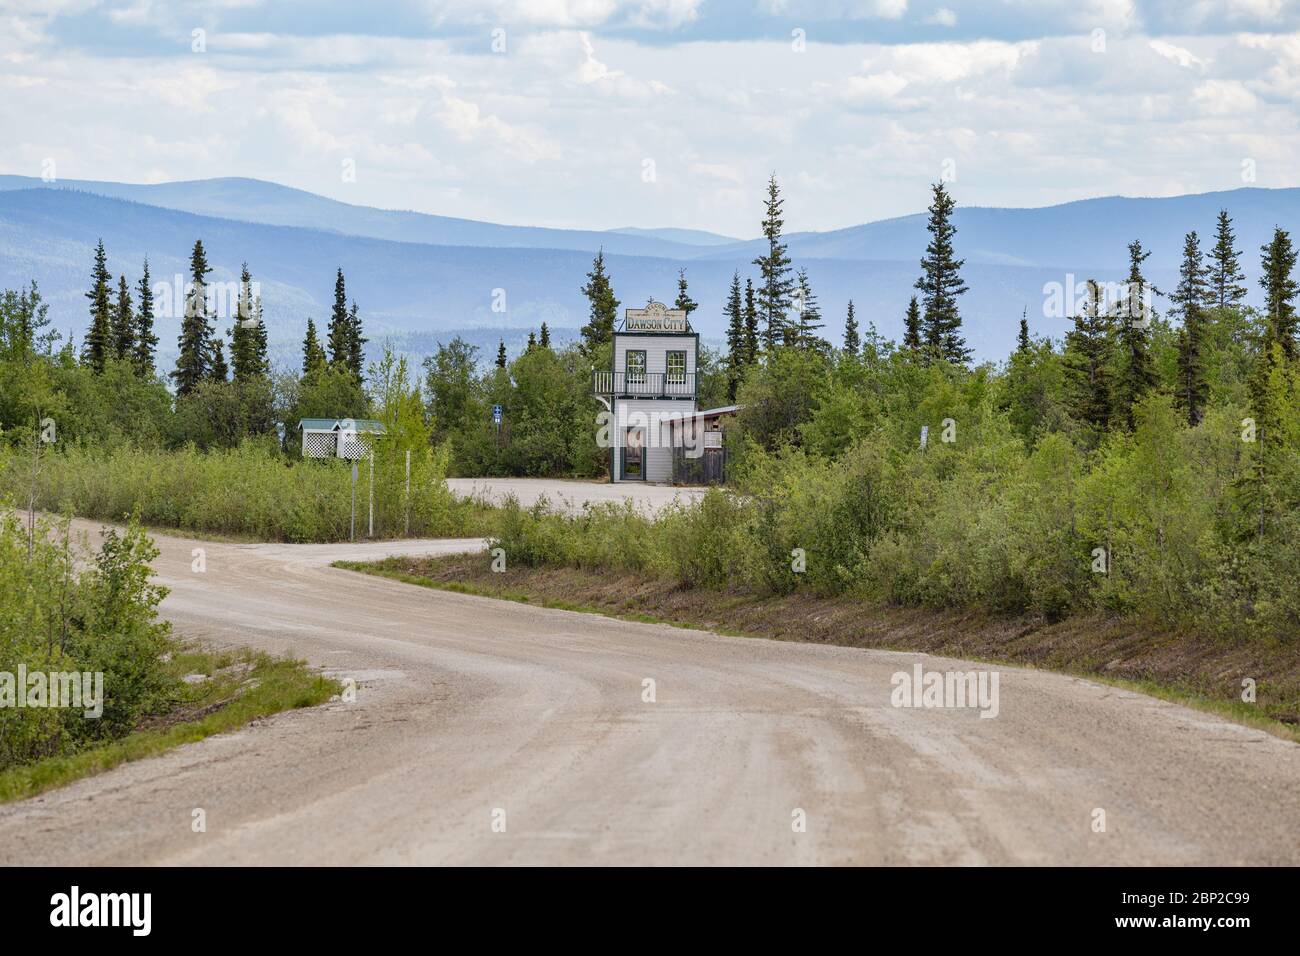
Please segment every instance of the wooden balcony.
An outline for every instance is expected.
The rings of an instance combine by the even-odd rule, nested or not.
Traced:
[[[652,372],[616,372],[597,370],[593,372],[593,390],[596,395],[612,398],[639,398],[646,399],[669,398],[697,398],[695,374]]]

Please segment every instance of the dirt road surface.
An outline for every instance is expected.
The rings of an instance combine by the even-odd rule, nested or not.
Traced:
[[[985,667],[920,655],[732,638],[435,591],[327,567],[334,558],[466,549],[464,541],[330,546],[239,545],[160,538],[160,579],[172,589],[163,609],[182,635],[296,654],[358,684],[357,700],[278,715],[250,727],[123,767],[0,810],[0,863],[79,864],[726,864],[1049,864],[1300,864],[1300,746],[1173,704],[1058,674],[1001,668],[997,717],[969,708],[913,709],[891,706],[892,677],[920,662],[927,671]],[[206,549],[206,573],[191,572],[192,548]],[[206,811],[206,833],[190,828],[196,808]]]

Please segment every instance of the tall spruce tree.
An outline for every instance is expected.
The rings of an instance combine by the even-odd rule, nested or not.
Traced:
[[[348,314],[345,278],[341,268],[337,268],[331,317],[327,327],[327,344],[330,364],[339,368],[349,368],[351,344],[352,339]]]
[[[1095,280],[1089,279],[1087,283],[1087,297],[1082,311],[1073,317],[1073,327],[1066,335],[1063,362],[1066,383],[1067,401],[1071,415],[1075,420],[1091,427],[1098,433],[1104,432],[1110,423],[1111,407],[1110,361],[1112,349],[1110,324],[1103,305],[1101,288]]]
[[[1022,312],[1022,317],[1020,321],[1017,339],[1017,351],[1024,353],[1028,353],[1032,347],[1032,343],[1027,318],[1027,306]]]
[[[1294,276],[1297,254],[1287,232],[1276,227],[1272,240],[1262,247],[1262,275],[1260,281],[1265,293],[1266,313],[1263,333],[1248,383],[1261,453],[1256,458],[1251,476],[1245,483],[1246,496],[1259,515],[1257,530],[1261,535],[1266,529],[1270,509],[1266,483],[1274,469],[1278,452],[1284,447],[1284,436],[1300,402],[1300,364],[1297,360],[1295,300],[1298,289]]]
[[[933,185],[927,230],[931,237],[921,263],[922,275],[914,285],[921,294],[922,305],[921,336],[925,350],[932,358],[941,358],[958,365],[965,364],[972,354],[961,334],[961,319],[956,299],[968,290],[960,275],[964,260],[955,258],[953,239],[956,232],[952,219],[955,203],[941,182]]]
[[[507,354],[505,345],[503,340],[499,340],[499,346],[497,356],[495,362],[497,368],[504,369],[507,367]]]
[[[1112,419],[1133,428],[1136,405],[1156,385],[1157,375],[1149,352],[1148,331],[1156,316],[1150,302],[1157,290],[1148,285],[1142,271],[1142,264],[1150,255],[1150,251],[1144,251],[1139,239],[1129,244],[1130,271],[1126,283],[1123,301],[1118,304],[1118,345],[1112,392],[1114,403]]]
[[[723,310],[728,320],[726,337],[727,349],[728,398],[730,402],[734,402],[740,380],[747,360],[742,296],[738,272],[734,272],[728,296]]]
[[[211,378],[213,359],[213,330],[209,321],[206,277],[211,272],[201,240],[196,240],[190,259],[190,287],[187,293],[178,344],[178,356],[175,369],[171,374],[178,396],[188,395],[204,380]]]
[[[326,367],[327,359],[324,349],[319,340],[317,329],[313,320],[308,317],[303,347],[303,354],[302,373],[303,377],[308,377]]]
[[[688,322],[691,313],[698,308],[698,303],[691,298],[685,273],[685,268],[679,268],[678,291],[673,308],[685,311]]]
[[[1189,425],[1194,426],[1201,420],[1208,395],[1208,386],[1203,351],[1205,347],[1207,318],[1205,307],[1211,290],[1196,231],[1186,234],[1178,286],[1169,297],[1174,304],[1171,313],[1179,315],[1182,323],[1178,333],[1177,346],[1177,380],[1175,398],[1179,407],[1184,411]]]
[[[242,266],[235,321],[229,332],[231,344],[231,359],[234,381],[243,383],[267,375],[269,369],[263,346],[265,330],[261,326],[260,302],[254,299],[251,275],[246,261]]]
[[[846,354],[858,356],[861,344],[858,324],[855,317],[855,310],[853,300],[848,300],[843,343],[843,349]]]
[[[1288,232],[1277,227],[1269,243],[1261,247],[1262,256],[1260,285],[1264,289],[1266,310],[1265,347],[1260,353],[1266,355],[1272,344],[1277,343],[1288,362],[1297,358],[1297,314],[1294,301],[1297,295],[1297,284],[1294,278],[1297,255]]]
[[[1235,249],[1235,238],[1232,228],[1232,222],[1226,209],[1222,209],[1218,215],[1215,244],[1209,254],[1209,300],[1207,304],[1221,308],[1239,306],[1244,299],[1247,290],[1243,283],[1245,276],[1239,265],[1239,251]]]
[[[551,339],[547,323],[544,320],[541,324],[538,343],[541,348],[547,349],[551,349]]]
[[[614,294],[610,277],[606,272],[602,248],[593,261],[592,269],[587,275],[587,282],[580,290],[589,302],[589,322],[580,329],[582,351],[589,359],[594,357],[601,347],[611,343],[616,324],[619,301]]]
[[[268,340],[268,334],[264,318],[262,299],[260,293],[253,298],[253,316],[255,321],[254,332],[254,346],[258,367],[262,369],[264,375],[270,375],[270,362]]]
[[[226,383],[229,379],[229,370],[225,359],[223,339],[217,334],[211,341],[211,365],[209,375],[211,382]]]
[[[83,362],[98,373],[103,371],[107,357],[115,351],[112,329],[111,276],[106,265],[106,252],[101,238],[95,250],[92,271],[92,286],[85,296],[90,302],[90,324],[84,339],[82,358]]]
[[[131,294],[124,274],[119,279],[116,304],[112,317],[113,355],[120,360],[128,360],[132,357],[135,346],[136,322]]]
[[[790,325],[788,315],[795,283],[791,275],[791,261],[787,253],[787,246],[782,240],[783,219],[782,214],[783,201],[774,172],[769,179],[764,216],[761,225],[763,236],[767,243],[767,253],[754,259],[753,264],[759,267],[760,275],[757,291],[758,314],[763,323],[763,344],[770,350],[786,340]]]
[[[1273,238],[1262,248],[1260,284],[1265,292],[1266,313],[1263,333],[1248,384],[1262,454],[1257,458],[1251,480],[1247,482],[1247,497],[1257,502],[1259,517],[1258,531],[1263,534],[1267,523],[1267,494],[1264,486],[1275,466],[1276,455],[1283,448],[1288,416],[1294,416],[1299,397],[1296,393],[1297,378],[1300,373],[1296,335],[1297,316],[1294,304],[1298,289],[1294,276],[1297,256],[1288,232],[1276,227]]]
[[[526,347],[526,353],[533,353],[538,347],[536,332],[530,329]]]
[[[751,279],[747,277],[744,300],[745,356],[745,365],[751,365],[757,362],[760,348],[760,337],[758,323],[758,313],[755,290]]]
[[[1178,329],[1176,346],[1177,350],[1177,381],[1175,391],[1175,403],[1184,413],[1189,426],[1195,427],[1202,419],[1209,392],[1205,369],[1203,328],[1199,322],[1192,325],[1185,324]]]
[[[154,331],[154,298],[148,261],[146,257],[143,264],[143,271],[137,290],[138,299],[136,317],[135,345],[132,359],[134,368],[139,377],[152,378],[155,373],[155,355],[158,338]]]
[[[31,279],[29,287],[22,289],[18,297],[17,306],[7,327],[0,311],[0,346],[4,346],[11,355],[22,357],[32,352],[48,353],[58,333],[46,330],[50,323],[48,316],[49,305],[44,302],[36,281]]]
[[[921,312],[918,297],[913,295],[910,300],[905,316],[904,334],[902,344],[904,349],[919,353],[922,349],[921,326]]]
[[[353,299],[347,318],[347,343],[346,364],[354,379],[358,383],[362,383],[364,370],[364,346],[369,340],[363,336],[363,328],[356,301]]]
[[[798,321],[787,325],[785,344],[809,348],[816,347],[820,340],[819,331],[823,326],[817,298],[805,269],[801,268],[797,271],[796,282],[797,286],[794,298]]]

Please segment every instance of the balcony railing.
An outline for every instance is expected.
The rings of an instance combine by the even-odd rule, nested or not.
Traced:
[[[608,396],[646,398],[676,397],[697,398],[695,374],[652,372],[615,372],[598,370],[593,373],[593,390],[597,395]]]

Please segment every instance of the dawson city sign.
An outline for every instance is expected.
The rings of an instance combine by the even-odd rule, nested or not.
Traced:
[[[689,332],[685,310],[670,310],[663,303],[651,299],[643,309],[626,309],[625,314],[624,332],[677,332],[684,333]]]

